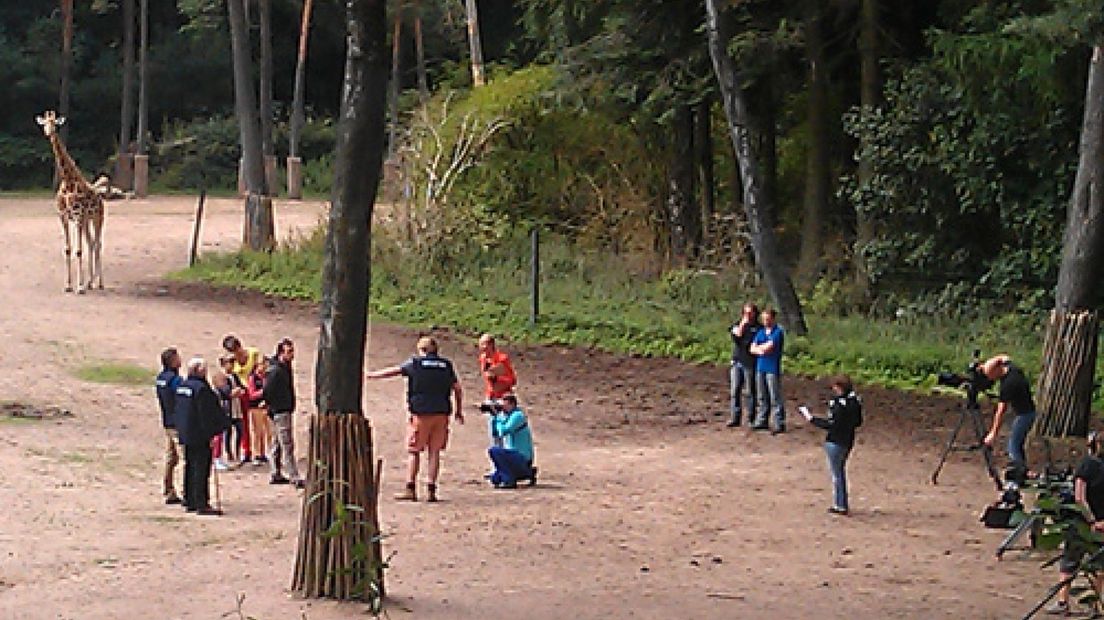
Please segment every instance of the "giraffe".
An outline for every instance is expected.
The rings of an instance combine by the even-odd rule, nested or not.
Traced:
[[[102,193],[88,183],[68,153],[57,132],[57,128],[66,122],[64,117],[59,117],[52,111],[47,111],[36,119],[51,144],[60,181],[56,199],[58,213],[64,232],[66,267],[66,292],[72,292],[71,245],[71,225],[76,237],[77,246],[76,255],[78,264],[77,279],[77,294],[84,294],[85,284],[82,255],[83,243],[86,239],[90,253],[87,287],[103,289],[102,258],[102,236],[105,213]]]

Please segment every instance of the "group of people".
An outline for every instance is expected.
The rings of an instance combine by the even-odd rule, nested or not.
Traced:
[[[402,376],[407,379],[406,409],[409,414],[406,443],[408,455],[408,472],[405,489],[394,498],[401,501],[417,501],[417,482],[422,452],[427,452],[427,502],[438,502],[438,482],[441,454],[447,448],[450,417],[463,425],[463,390],[451,361],[440,355],[437,340],[426,335],[417,341],[415,355],[398,365],[367,372],[366,377],[371,380]],[[492,443],[487,452],[495,469],[487,477],[496,488],[515,488],[520,480],[536,481],[537,469],[534,465],[534,450],[528,418],[520,407],[513,390],[517,383],[517,376],[508,355],[498,348],[494,336],[485,333],[479,340],[479,366],[484,385],[484,399],[479,408],[489,415],[489,432]]]
[[[270,484],[291,484],[301,489],[305,484],[298,471],[295,455],[293,420],[296,404],[292,367],[295,354],[294,342],[286,338],[279,341],[271,358],[266,358],[258,349],[244,346],[236,336],[228,335],[222,341],[223,352],[216,370],[210,371],[206,360],[198,355],[185,363],[176,348],[165,348],[160,357],[162,369],[155,379],[155,388],[165,435],[165,465],[162,491],[166,505],[182,504],[187,511],[205,515],[221,515],[221,506],[211,506],[209,489],[211,469],[223,471],[237,466],[270,464]],[[177,493],[174,471],[180,460],[179,452],[183,452],[184,470],[182,494]]]

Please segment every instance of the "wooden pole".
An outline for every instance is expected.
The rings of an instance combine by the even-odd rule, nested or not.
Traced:
[[[539,240],[539,228],[535,225],[531,231],[531,300],[530,325],[536,326],[539,316],[539,289],[540,267]]]
[[[189,247],[189,251],[188,266],[191,267],[195,265],[198,254],[201,225],[204,209],[206,194],[206,190],[202,189],[198,201],[192,234]]]

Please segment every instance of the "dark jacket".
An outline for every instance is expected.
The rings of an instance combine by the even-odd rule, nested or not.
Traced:
[[[269,415],[294,412],[296,405],[296,400],[291,365],[277,360],[270,367],[265,379],[263,389],[263,398],[269,409]]]
[[[833,398],[828,404],[829,408],[829,418],[813,418],[812,423],[818,427],[827,430],[826,442],[832,443],[849,448],[853,447],[855,435],[855,429],[863,424],[861,399],[852,391],[847,394]]]
[[[218,396],[204,378],[190,375],[176,390],[175,407],[175,421],[180,444],[187,446],[202,446],[210,442],[211,438],[227,429],[230,425],[229,418],[223,413]]]
[[[163,427],[167,429],[175,428],[175,397],[176,389],[182,381],[177,369],[166,368],[155,378],[155,389],[161,412]]]

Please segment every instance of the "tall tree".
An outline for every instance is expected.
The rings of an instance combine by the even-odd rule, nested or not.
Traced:
[[[309,35],[310,31],[313,5],[313,0],[303,0],[294,83],[292,110],[290,121],[289,140],[289,153],[287,165],[288,175],[288,198],[301,199],[302,182],[301,169],[301,160],[299,156],[299,146],[302,129],[305,122],[305,97],[306,67]]]
[[[242,156],[242,168],[247,196],[245,205],[244,244],[252,250],[270,249],[274,241],[274,225],[271,199],[268,195],[264,170],[260,123],[253,86],[251,54],[243,0],[227,0],[228,16],[230,26],[235,100],[235,110],[238,122]]]
[[[399,121],[399,105],[401,58],[401,44],[403,5],[403,0],[395,0],[393,7],[394,11],[392,37],[392,58],[389,97],[389,123],[388,156],[392,157],[396,152]]]
[[[801,241],[796,277],[801,286],[812,286],[821,271],[824,245],[824,220],[828,209],[831,187],[828,114],[829,110],[828,77],[823,29],[824,13],[823,3],[819,0],[808,0],[806,4],[805,34],[808,69],[807,123],[808,127],[808,145]]]
[[[1055,437],[1084,436],[1089,428],[1099,334],[1099,310],[1104,278],[1104,36],[1092,50],[1086,93],[1077,172],[1069,205],[1054,307],[1046,332],[1039,395],[1040,418],[1036,426],[1038,434]]]
[[[373,476],[371,428],[363,412],[363,369],[371,269],[370,250],[372,212],[380,180],[383,156],[387,73],[387,21],[385,0],[347,0],[347,54],[338,138],[334,188],[326,238],[315,395],[319,415],[312,420],[309,470],[292,587],[302,595],[342,598],[366,597],[378,601],[384,590],[376,511],[378,474]]]
[[[470,56],[470,60],[473,86],[480,87],[485,84],[484,63],[480,30],[478,9],[476,0],[465,0]]]
[[[259,90],[260,106],[259,111],[261,132],[262,150],[264,157],[264,168],[267,192],[269,194],[277,193],[275,150],[273,134],[273,82],[274,76],[272,38],[272,15],[271,0],[257,0],[259,11],[260,63]]]
[[[62,43],[60,69],[59,102],[58,112],[60,117],[68,117],[70,110],[70,101],[72,62],[73,58],[72,47],[74,23],[74,0],[61,0],[60,8],[62,23]],[[68,142],[68,123],[61,126],[60,134],[63,142]]]
[[[701,211],[696,200],[696,163],[694,145],[694,121],[693,108],[687,103],[676,105],[672,118],[673,145],[669,166],[667,196],[667,210],[669,222],[671,259],[683,264],[695,258],[701,242]]]
[[[418,82],[419,96],[423,102],[427,100],[429,96],[429,90],[426,66],[423,35],[422,12],[421,0],[414,0],[414,34],[416,58],[417,84]]]
[[[698,184],[701,209],[700,223],[702,244],[708,242],[706,234],[710,231],[715,211],[716,184],[715,180],[714,149],[712,133],[712,97],[706,97],[696,106],[694,114],[694,122],[695,130],[694,141],[695,159],[698,171]]]
[[[861,0],[859,47],[860,61],[860,115],[865,118],[881,103],[881,75],[879,63],[879,0]],[[875,238],[875,221],[860,209],[856,209],[856,238],[853,248],[853,265],[856,288],[860,302],[866,305],[874,295],[869,269],[866,263],[865,249]],[[872,180],[874,167],[869,155],[870,133],[865,130],[860,137],[861,145],[860,152],[865,153],[858,163],[857,178],[860,186],[867,186]],[[863,127],[868,127],[870,123],[862,122]]]
[[[753,83],[756,78],[739,68],[728,52],[731,37],[715,0],[705,0],[708,45],[719,87],[742,182],[744,206],[750,231],[751,242],[757,265],[762,273],[769,292],[780,313],[784,325],[796,334],[805,334],[807,329],[801,307],[783,261],[774,232],[768,222],[772,199],[764,172],[764,154],[761,150],[761,137],[764,131],[763,118],[753,114],[745,84]]]
[[[115,180],[116,185],[125,189],[131,189],[133,185],[133,160],[130,148],[134,118],[134,91],[135,21],[135,0],[122,0],[121,4],[123,39],[121,52],[122,58],[122,84],[120,114],[120,129]]]

